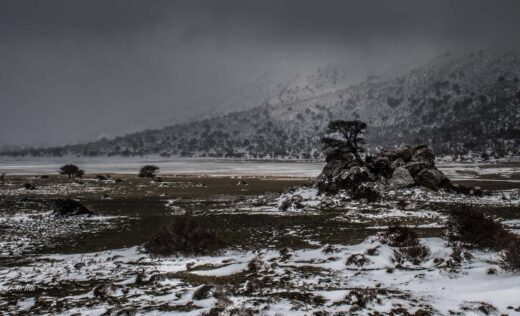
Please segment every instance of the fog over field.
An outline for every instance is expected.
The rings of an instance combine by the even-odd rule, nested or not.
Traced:
[[[275,86],[292,80],[296,74],[315,71],[328,65],[340,65],[348,68],[346,86],[364,80],[369,76],[400,72],[423,63],[447,51],[477,49],[501,45],[514,46],[519,43],[515,32],[520,27],[517,15],[520,5],[515,1],[328,1],[318,5],[313,1],[152,1],[0,1],[0,143],[11,145],[56,145],[90,140],[158,127],[261,105],[267,98],[256,90],[238,98],[245,87],[268,78],[269,84]]]

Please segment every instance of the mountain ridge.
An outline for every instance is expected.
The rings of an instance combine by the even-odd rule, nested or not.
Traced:
[[[496,156],[519,155],[520,133],[520,54],[516,51],[481,51],[466,53],[447,53],[422,66],[388,79],[372,78],[356,84],[319,94],[296,93],[294,101],[289,98],[277,104],[267,104],[210,118],[130,134],[109,140],[105,139],[91,143],[48,148],[33,148],[8,152],[3,154],[50,156],[72,154],[89,156],[158,154],[169,156],[321,159],[320,139],[328,122],[334,119],[358,119],[368,122],[367,140],[371,145],[369,149],[383,146],[390,147],[406,143],[429,142],[439,154],[462,155],[472,153]]]

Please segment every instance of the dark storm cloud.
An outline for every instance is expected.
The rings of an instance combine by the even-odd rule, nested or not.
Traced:
[[[307,65],[343,59],[377,69],[383,63],[403,63],[410,58],[429,57],[449,49],[479,48],[491,45],[518,44],[516,33],[520,28],[520,1],[403,1],[393,0],[369,1],[246,0],[226,1],[139,1],[125,0],[73,1],[0,1],[0,143],[34,143],[72,141],[91,136],[102,130],[117,131],[145,126],[158,118],[173,117],[182,120],[195,113],[191,108],[203,100],[252,80],[283,61]]]

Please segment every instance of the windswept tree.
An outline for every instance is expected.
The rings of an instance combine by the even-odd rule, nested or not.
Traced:
[[[67,175],[69,179],[74,179],[76,175],[76,173],[80,170],[78,166],[71,164],[67,164],[60,168],[59,171],[60,174]]]
[[[350,121],[340,120],[334,120],[329,123],[328,126],[327,136],[323,137],[321,141],[325,152],[327,161],[335,159],[340,159],[347,154],[352,154],[360,165],[364,165],[364,162],[360,155],[360,154],[364,152],[364,148],[362,147],[365,143],[363,137],[363,135],[367,126],[364,122],[357,120]]]
[[[158,167],[154,165],[146,165],[141,168],[139,173],[138,176],[141,177],[147,177],[154,178],[159,170],[159,167]]]

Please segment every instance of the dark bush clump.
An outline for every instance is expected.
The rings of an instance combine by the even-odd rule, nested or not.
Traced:
[[[225,245],[221,238],[212,230],[204,229],[188,216],[182,216],[175,219],[174,222],[159,232],[155,238],[145,243],[144,247],[147,252],[153,255],[166,256],[180,253],[186,255],[211,254],[223,248]]]
[[[65,216],[88,215],[94,215],[89,209],[79,202],[73,199],[68,198],[66,199],[58,199],[53,201],[53,206],[54,210],[53,214],[59,216]]]
[[[35,184],[28,182],[29,183],[24,183],[23,187],[27,190],[36,190],[37,188]]]
[[[475,211],[467,207],[451,211],[447,225],[447,237],[450,242],[462,242],[466,247],[484,249],[500,250],[512,240],[516,238],[513,234],[505,229],[503,225],[486,216],[481,212]]]
[[[520,238],[516,237],[509,242],[504,249],[500,259],[500,265],[504,270],[509,271],[520,271]]]
[[[418,236],[414,231],[407,227],[400,226],[399,224],[395,223],[388,228],[382,235],[382,241],[397,249],[394,250],[394,256],[397,262],[401,263],[405,261],[409,261],[416,265],[420,264],[424,260],[430,255],[430,248],[420,243]]]
[[[354,192],[352,198],[356,200],[365,200],[370,203],[378,201],[381,197],[381,194],[374,188],[370,186],[362,185],[360,185]]]
[[[138,176],[141,177],[147,177],[154,178],[159,170],[159,167],[152,165],[146,165],[141,168],[139,173]]]

